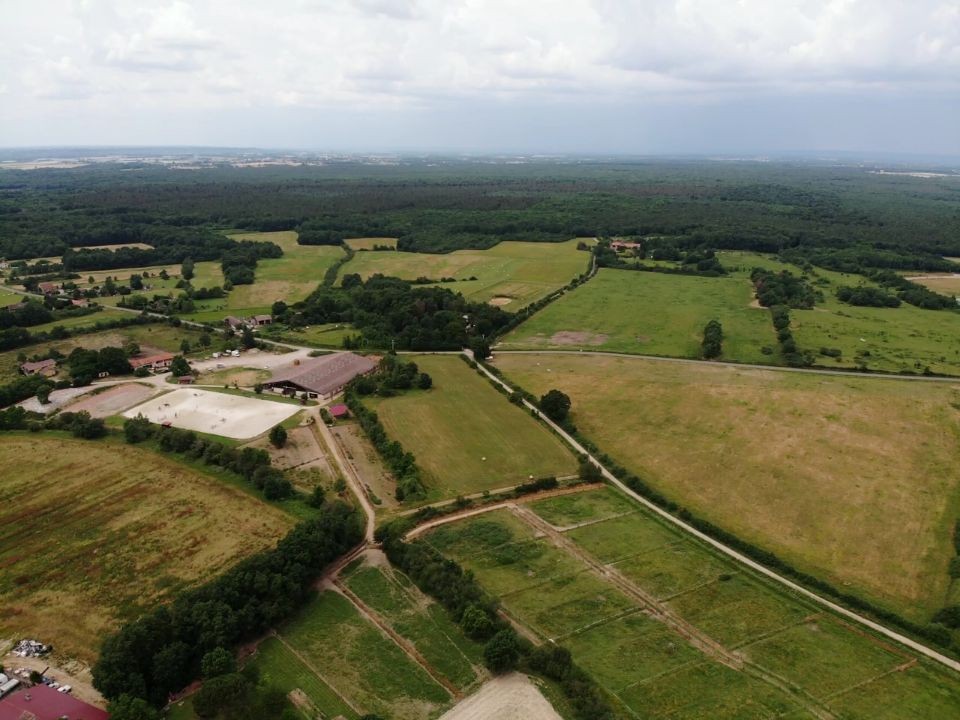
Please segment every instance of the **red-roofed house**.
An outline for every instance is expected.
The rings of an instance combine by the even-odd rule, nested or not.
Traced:
[[[349,415],[349,411],[348,407],[344,404],[336,404],[329,407],[328,410],[331,416],[338,419],[348,417]]]
[[[67,693],[63,693],[44,685],[38,685],[9,694],[0,700],[0,720],[20,720],[24,717],[39,720],[57,720],[64,717],[74,720],[109,720],[109,715],[106,711],[81,701]]]
[[[38,288],[42,294],[47,295],[52,295],[60,293],[61,288],[60,284],[53,282],[43,282],[38,284]]]

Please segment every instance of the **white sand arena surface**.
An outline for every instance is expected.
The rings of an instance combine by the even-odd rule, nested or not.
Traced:
[[[563,720],[527,676],[517,673],[511,673],[493,679],[484,684],[479,691],[463,700],[442,716],[439,720]]]
[[[174,427],[219,435],[235,439],[248,439],[264,433],[273,426],[297,413],[301,408],[295,405],[190,388],[182,388],[143,403],[123,413],[124,417],[132,418],[140,413],[153,423],[160,424],[168,422]]]

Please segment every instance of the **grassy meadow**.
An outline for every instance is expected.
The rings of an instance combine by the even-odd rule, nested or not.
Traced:
[[[140,448],[42,435],[9,434],[0,438],[0,564],[4,571],[0,576],[0,637],[41,637],[63,653],[92,663],[103,637],[120,623],[188,585],[207,580],[240,559],[273,544],[294,524],[291,517],[216,478]]]
[[[699,357],[704,325],[712,319],[721,321],[725,337],[722,358],[757,363],[771,361],[760,349],[765,346],[775,347],[776,342],[769,315],[765,310],[751,306],[753,291],[750,282],[742,277],[704,278],[602,268],[595,278],[552,303],[508,334],[497,347],[505,349],[583,349],[693,358]]]
[[[291,303],[305,299],[322,281],[326,270],[343,256],[343,250],[336,246],[301,246],[296,243],[297,233],[293,231],[231,234],[230,238],[239,241],[273,242],[283,249],[284,254],[281,258],[260,260],[257,265],[254,284],[236,286],[222,299],[196,301],[197,311],[185,317],[201,322],[217,322],[227,315],[246,316],[257,314],[269,314],[273,302],[280,300]],[[221,285],[223,281],[219,263],[215,263],[215,273],[210,279],[214,285]],[[192,283],[199,288],[205,284],[197,277]]]
[[[450,694],[371,621],[362,615],[346,597],[329,589],[315,597],[292,621],[280,629],[279,636],[309,668],[318,670],[327,685],[364,713],[375,713],[398,720],[427,720],[450,701]]]
[[[483,302],[491,301],[509,311],[515,311],[565,285],[588,268],[589,253],[576,250],[579,239],[561,243],[516,242],[506,241],[486,250],[460,250],[445,254],[412,253],[392,251],[360,252],[341,268],[340,275],[356,273],[365,279],[376,273],[413,280],[423,276],[437,281],[444,277],[454,277],[458,281],[444,286],[470,299]]]
[[[391,398],[373,398],[367,401],[378,414],[390,438],[398,441],[415,456],[425,475],[429,502],[514,485],[527,481],[528,477],[561,476],[576,473],[576,460],[560,441],[523,410],[512,404],[457,356],[422,355],[409,358],[433,378],[433,388],[428,391],[413,390]]]
[[[960,475],[955,462],[960,414],[960,386],[875,378],[839,377],[625,358],[501,353],[495,363],[509,379],[537,395],[557,387],[572,397],[572,420],[582,432],[616,460],[679,504],[756,544],[779,554],[796,566],[923,622],[947,601],[952,528],[960,516]]]
[[[755,577],[653,517],[639,506],[608,488],[574,496],[552,498],[531,503],[528,507],[550,523],[575,521],[582,526],[559,530],[583,552],[605,565],[602,573],[591,569],[580,557],[539,536],[537,530],[507,510],[498,510],[435,529],[423,539],[472,572],[498,599],[511,617],[537,635],[569,647],[576,662],[624,707],[624,716],[694,720],[834,717],[909,720],[918,717],[950,717],[960,711],[960,680],[816,608]],[[644,612],[642,606],[608,582],[612,573],[655,597],[657,606],[744,659],[743,668],[734,669],[697,648],[677,631]],[[873,686],[886,703],[878,702],[871,691]],[[584,500],[586,509],[576,507],[575,500]]]

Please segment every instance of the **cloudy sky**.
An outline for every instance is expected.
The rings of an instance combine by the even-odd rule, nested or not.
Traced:
[[[173,144],[276,147],[368,151],[440,150],[512,152],[747,153],[847,151],[960,155],[960,0],[0,0],[0,146],[61,145]]]

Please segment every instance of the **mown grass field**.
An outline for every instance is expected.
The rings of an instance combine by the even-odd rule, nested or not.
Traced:
[[[536,395],[558,387],[573,399],[572,421],[606,453],[667,496],[718,525],[784,557],[795,566],[923,622],[947,600],[952,527],[960,515],[960,473],[956,466],[960,388],[947,384],[792,373],[625,358],[500,353],[495,362],[508,378]],[[600,532],[599,527],[575,532]]]
[[[704,278],[601,268],[595,278],[552,303],[508,334],[498,346],[505,349],[585,349],[692,358],[699,358],[704,326],[712,319],[720,320],[724,331],[723,358],[755,363],[770,362],[772,356],[764,355],[760,348],[776,344],[769,315],[765,310],[751,306],[753,295],[751,283],[744,277]]]
[[[316,597],[288,624],[280,629],[280,637],[293,648],[307,666],[318,670],[330,687],[364,713],[374,713],[399,720],[426,720],[451,700],[448,692],[367,619],[343,596],[333,591],[325,591]]]
[[[460,250],[445,254],[395,252],[358,252],[354,258],[342,267],[340,274],[357,273],[364,279],[376,273],[413,280],[423,276],[438,281],[444,277],[455,277],[457,282],[442,285],[471,299],[483,302],[492,300],[506,310],[515,311],[565,285],[588,268],[589,254],[576,249],[578,239],[562,243],[502,242],[488,250]]]
[[[204,322],[215,322],[228,315],[247,316],[264,313],[269,314],[272,303],[278,300],[293,303],[304,299],[319,286],[327,269],[343,256],[343,250],[336,246],[301,246],[296,243],[297,233],[293,231],[233,234],[228,237],[238,241],[248,241],[272,242],[280,246],[285,253],[281,258],[260,260],[257,265],[254,284],[235,286],[224,299],[197,301],[197,312],[186,317]],[[221,285],[224,279],[217,262],[211,284]],[[197,277],[192,283],[199,288],[202,284]]]
[[[0,618],[0,637],[41,637],[60,651],[90,663],[95,659],[102,638],[121,621],[134,616],[187,585],[209,579],[239,559],[271,545],[293,525],[293,518],[216,478],[140,448],[105,442],[82,441],[47,435],[8,434],[0,438],[0,566],[0,605],[5,609]]]
[[[537,536],[533,527],[503,509],[435,529],[424,539],[471,571],[498,598],[511,616],[534,632],[570,648],[576,661],[635,717],[697,720],[823,717],[908,719],[951,717],[960,711],[960,680],[805,603],[750,574],[636,507],[629,515],[622,512],[625,500],[609,488],[582,495],[554,498],[529,504],[539,516],[568,523],[573,498],[586,500],[589,510],[577,510],[576,522],[592,524],[564,531],[568,539],[640,588],[659,597],[669,576],[673,594],[658,601],[682,620],[750,661],[742,670],[734,670],[699,650],[673,629],[647,615],[635,601],[620,592],[576,556]],[[547,571],[533,579],[528,565],[514,561],[524,548],[539,547],[539,557],[558,556],[539,565]],[[623,537],[647,538],[633,547],[629,556],[610,563],[627,548]],[[597,527],[589,543],[582,531]],[[516,581],[520,590],[511,590],[508,577]],[[614,523],[617,529],[598,530]]]
[[[512,404],[458,357],[422,355],[409,358],[433,378],[433,388],[428,391],[409,391],[391,398],[377,398],[367,401],[378,414],[390,438],[398,441],[415,456],[424,473],[430,501],[514,485],[527,481],[529,477],[560,476],[576,473],[576,460],[560,441],[523,410]]]

